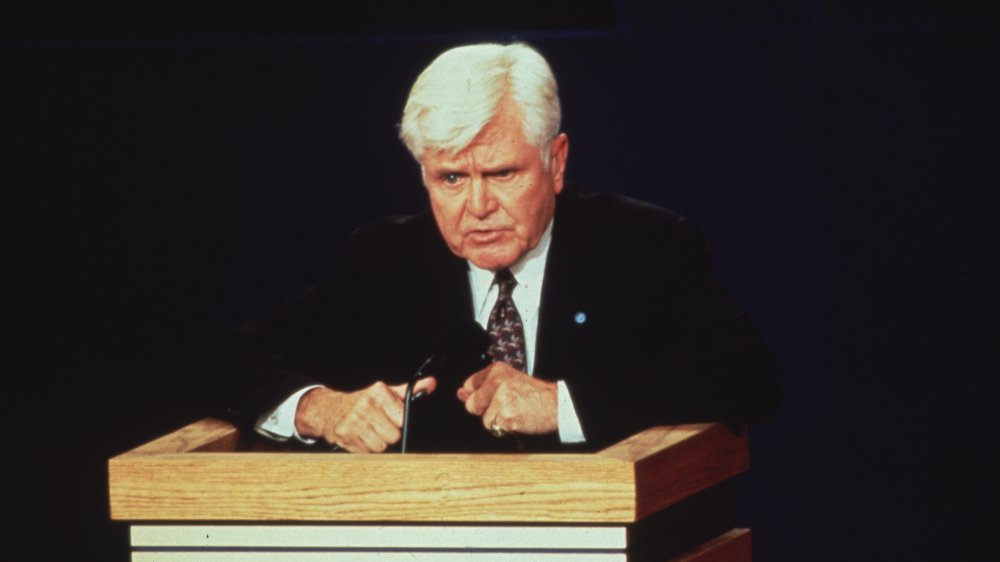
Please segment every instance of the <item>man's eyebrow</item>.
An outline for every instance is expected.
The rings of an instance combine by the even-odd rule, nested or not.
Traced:
[[[461,159],[454,159],[438,158],[433,162],[426,163],[429,169],[437,170],[450,169],[457,169],[462,167],[467,163]]]
[[[507,172],[515,172],[521,169],[519,166],[513,165],[501,165],[494,168],[487,168],[483,170],[483,173],[487,175],[495,175]]]
[[[432,174],[439,176],[450,175],[467,175],[466,172],[459,169],[446,166],[442,166],[442,167],[432,170]]]

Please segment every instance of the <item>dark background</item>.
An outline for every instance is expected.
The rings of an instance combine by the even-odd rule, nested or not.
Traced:
[[[487,40],[529,42],[546,55],[558,77],[571,146],[568,178],[598,189],[620,192],[674,209],[702,225],[713,242],[720,276],[753,317],[781,365],[784,405],[777,419],[752,431],[753,472],[740,480],[740,519],[754,528],[755,560],[995,560],[982,511],[993,507],[995,367],[989,344],[995,343],[989,196],[997,184],[995,20],[958,3],[710,0],[468,3],[448,2],[402,7],[389,3],[105,2],[40,2],[6,15],[2,47],[5,145],[2,178],[8,203],[8,324],[17,335],[6,371],[5,432],[12,441],[14,542],[4,541],[5,558],[126,559],[126,525],[108,523],[105,459],[199,417],[216,370],[208,359],[216,334],[295,294],[320,275],[347,232],[381,215],[420,210],[425,204],[416,166],[395,133],[407,91],[420,69],[449,46]]]

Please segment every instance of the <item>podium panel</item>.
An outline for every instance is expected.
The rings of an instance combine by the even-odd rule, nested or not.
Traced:
[[[109,488],[112,519],[131,522],[132,560],[300,560],[391,561],[400,560],[683,561],[750,561],[750,531],[731,529],[731,498],[723,482],[748,468],[747,434],[734,435],[718,423],[651,428],[596,454],[451,454],[357,455],[248,450],[235,426],[208,418],[109,460]]]

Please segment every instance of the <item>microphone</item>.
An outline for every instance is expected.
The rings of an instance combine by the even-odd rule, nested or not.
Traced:
[[[453,380],[465,377],[489,365],[492,361],[487,354],[489,343],[489,337],[486,331],[475,321],[470,321],[456,326],[436,347],[437,351],[428,358],[415,373],[414,378],[418,379],[428,375],[433,375],[440,379]]]
[[[405,453],[407,449],[410,402],[424,395],[423,391],[414,396],[413,389],[418,379],[432,375],[440,381],[458,381],[488,366],[492,361],[487,352],[489,345],[489,335],[476,321],[468,321],[457,326],[438,344],[437,350],[425,360],[417,370],[407,385],[404,401],[404,417],[401,442],[401,453]]]

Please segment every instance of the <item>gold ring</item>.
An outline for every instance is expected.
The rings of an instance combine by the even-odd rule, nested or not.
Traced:
[[[490,426],[490,431],[494,437],[498,438],[503,437],[507,432],[495,422]]]

